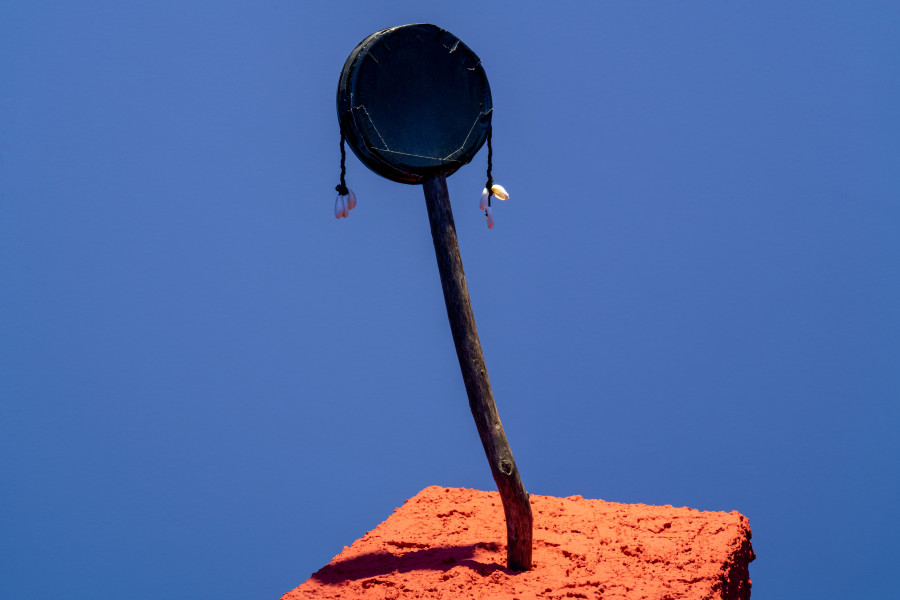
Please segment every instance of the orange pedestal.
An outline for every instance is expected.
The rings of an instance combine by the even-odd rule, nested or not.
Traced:
[[[737,512],[708,512],[668,506],[630,505],[572,497],[564,498],[530,495],[534,517],[533,570],[515,573],[506,568],[505,525],[499,493],[431,486],[405,502],[383,523],[352,544],[300,586],[283,596],[282,600],[363,599],[518,600],[567,598],[649,600],[704,599],[745,600],[750,597],[749,563],[754,559],[748,520]]]

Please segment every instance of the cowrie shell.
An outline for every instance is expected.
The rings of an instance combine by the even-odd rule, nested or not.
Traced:
[[[352,189],[348,188],[348,192],[347,201],[348,206],[348,210],[353,210],[356,206],[357,202],[357,198],[355,194]]]
[[[494,184],[491,189],[494,196],[495,196],[502,201],[509,200],[509,195],[503,186]]]
[[[487,207],[486,211],[486,215],[487,225],[489,229],[493,229],[494,225],[494,218],[493,214],[492,207]]]
[[[348,215],[347,200],[347,196],[338,195],[336,199],[335,206],[334,210],[335,218],[339,219]]]
[[[487,188],[484,188],[483,193],[482,191],[479,207],[480,210],[484,211],[487,207],[490,194]]]

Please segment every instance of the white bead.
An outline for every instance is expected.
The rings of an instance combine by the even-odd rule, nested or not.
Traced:
[[[493,195],[502,201],[509,200],[509,195],[503,186],[495,184],[491,188]]]

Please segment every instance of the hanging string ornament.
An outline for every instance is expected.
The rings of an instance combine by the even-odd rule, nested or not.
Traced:
[[[345,141],[343,132],[342,130],[340,143],[341,157],[341,167],[340,182],[335,188],[338,194],[335,202],[334,213],[337,219],[349,217],[349,211],[355,208],[357,201],[355,193],[346,186],[345,178],[346,170],[345,164],[346,158],[344,143]]]
[[[491,198],[496,197],[502,201],[509,200],[509,195],[503,186],[493,183],[492,174],[492,126],[489,126],[487,136],[488,155],[487,180],[485,187],[481,195],[479,206],[480,210],[484,211],[488,228],[493,229],[495,223],[491,203]]]

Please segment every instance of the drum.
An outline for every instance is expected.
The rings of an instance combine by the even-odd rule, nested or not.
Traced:
[[[337,90],[337,109],[341,130],[349,146],[362,163],[378,174],[397,182],[417,184],[437,175],[449,175],[472,160],[487,138],[491,126],[492,102],[488,80],[477,55],[450,32],[430,24],[411,24],[384,29],[365,38],[350,54],[342,70]]]

